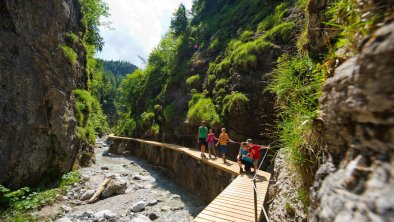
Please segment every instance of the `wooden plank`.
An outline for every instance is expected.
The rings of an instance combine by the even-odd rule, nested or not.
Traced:
[[[215,207],[226,208],[226,207],[230,209],[234,209],[235,210],[239,208],[241,206],[230,205],[229,206],[228,201],[223,201],[223,202],[219,199],[215,199],[213,203],[212,201],[209,205],[209,206],[213,205]],[[248,208],[249,207],[244,207],[242,210],[249,213],[254,213],[254,209]],[[242,206],[244,206],[243,203]]]
[[[227,217],[232,218],[239,221],[243,221],[254,220],[254,217],[252,217],[252,214],[246,215],[240,214],[243,212],[239,211],[236,212],[232,211],[228,211],[224,209],[218,209],[210,207],[204,210],[205,213],[209,212],[212,213],[222,215]]]
[[[231,221],[231,222],[235,220],[228,220],[214,216],[204,214],[202,211],[197,217],[198,218],[202,218],[208,220],[212,222],[226,222]]]
[[[222,219],[230,221],[251,221],[251,220],[247,218],[242,218],[244,217],[240,218],[239,216],[229,216],[222,213],[219,214],[219,213],[212,212],[208,210],[204,210],[202,213],[205,215],[206,215]],[[254,222],[254,219],[253,220]]]
[[[236,211],[240,209],[240,206],[244,212],[249,213],[253,213],[254,211],[254,210],[248,207],[246,207],[247,205],[242,204],[230,205],[228,203],[224,202],[217,201],[217,202],[212,203],[208,206],[212,206],[216,208],[227,208]]]
[[[247,217],[251,217],[251,213],[248,211],[244,211],[243,209],[244,207],[242,205],[238,206],[227,205],[227,206],[220,205],[210,204],[203,210],[207,210],[214,211],[219,213],[223,212],[225,214],[224,212],[230,212],[234,214],[234,213],[242,215]],[[244,208],[246,209],[248,209],[249,208]]]
[[[209,222],[212,220],[208,220],[200,217],[197,217],[193,219],[193,221],[198,222]]]

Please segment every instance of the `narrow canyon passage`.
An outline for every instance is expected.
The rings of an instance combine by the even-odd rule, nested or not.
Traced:
[[[93,221],[102,218],[112,221],[130,221],[133,214],[138,213],[156,221],[192,221],[195,216],[206,206],[199,198],[189,193],[179,186],[171,182],[171,176],[166,169],[157,167],[135,157],[123,157],[108,153],[108,147],[106,143],[99,139],[95,148],[96,164],[89,167],[80,169],[83,178],[81,182],[69,188],[62,201],[53,206],[48,206],[38,211],[38,214],[47,218],[60,218],[69,219],[73,221]],[[126,182],[127,186],[125,193],[112,196],[100,200],[93,204],[87,204],[86,201],[81,201],[82,196],[89,190],[96,190],[105,178],[114,177],[119,181]],[[142,201],[147,206],[142,210],[133,210],[133,206]],[[57,215],[53,214],[57,211]]]

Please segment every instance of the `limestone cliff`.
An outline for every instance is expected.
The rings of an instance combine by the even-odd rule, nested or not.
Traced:
[[[394,215],[393,209],[394,203],[394,123],[393,119],[394,111],[394,66],[393,62],[394,54],[394,23],[392,22],[376,30],[361,47],[359,54],[349,59],[336,69],[333,77],[327,79],[323,91],[323,95],[321,99],[322,109],[321,116],[325,143],[324,150],[327,156],[317,173],[315,184],[312,191],[312,210],[311,215],[314,221],[394,221]]]
[[[68,38],[64,36],[82,36],[84,32],[78,0],[68,0],[54,1],[34,0],[22,1],[0,0],[0,49],[0,77],[1,81],[0,94],[0,183],[8,187],[14,188],[36,184],[40,181],[56,177],[70,170],[72,166],[79,147],[76,142],[75,133],[76,122],[74,114],[74,97],[71,91],[78,87],[83,87],[86,81],[85,68],[85,51],[80,41]]]

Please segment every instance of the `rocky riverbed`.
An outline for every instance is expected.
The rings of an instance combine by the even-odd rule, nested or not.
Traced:
[[[68,188],[66,195],[62,197],[63,200],[53,205],[42,208],[37,214],[46,218],[51,218],[57,222],[96,221],[102,222],[107,221],[168,221],[191,221],[206,206],[203,202],[180,187],[171,182],[171,174],[165,169],[151,165],[144,161],[131,157],[123,157],[108,153],[108,147],[103,140],[98,140],[95,150],[96,158],[96,165],[89,167],[80,169],[82,176],[81,181]],[[105,180],[109,180],[108,184],[101,194],[97,202],[90,204],[88,202],[100,186]]]

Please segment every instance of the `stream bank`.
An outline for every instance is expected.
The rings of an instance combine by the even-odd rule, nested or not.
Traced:
[[[170,175],[166,169],[152,165],[135,157],[124,157],[109,153],[107,144],[103,140],[99,140],[95,149],[96,159],[96,165],[89,167],[80,169],[81,175],[81,181],[68,188],[66,196],[60,197],[63,200],[51,206],[47,206],[36,212],[39,217],[60,222],[95,221],[148,221],[152,220],[157,221],[192,221],[195,216],[205,207],[205,204],[198,198],[172,182]],[[114,192],[119,193],[114,195],[91,204],[87,204],[88,197],[92,196],[96,190],[106,178],[113,178],[116,183]],[[106,195],[102,194],[101,196],[108,196],[108,191]]]

